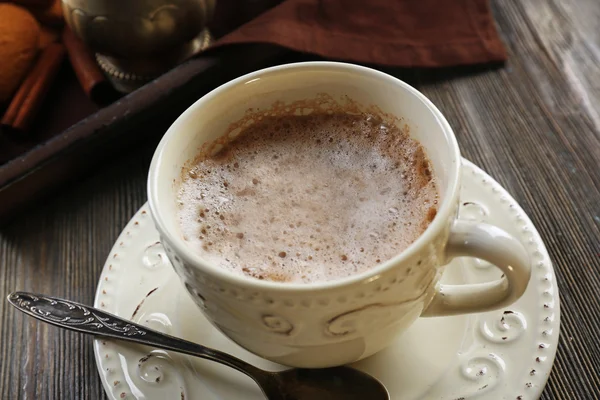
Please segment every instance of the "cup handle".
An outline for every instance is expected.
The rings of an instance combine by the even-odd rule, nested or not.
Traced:
[[[476,284],[452,285],[438,284],[433,298],[427,308],[422,312],[423,317],[447,316],[488,311],[504,307],[511,304],[521,297],[525,291],[531,275],[529,256],[523,245],[515,238],[503,230],[493,225],[460,220],[456,220],[452,226],[446,250],[449,260],[455,257],[464,256],[476,257],[488,261],[503,271],[504,276],[496,281]]]

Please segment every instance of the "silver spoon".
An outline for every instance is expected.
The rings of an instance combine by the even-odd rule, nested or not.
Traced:
[[[310,399],[345,400],[358,399],[383,400],[390,399],[387,390],[376,378],[350,367],[340,367],[321,369],[290,369],[279,372],[271,372],[260,369],[242,360],[228,354],[194,343],[158,332],[97,309],[63,299],[23,292],[15,292],[7,296],[8,301],[19,310],[33,317],[53,325],[75,331],[132,342],[191,355],[217,362],[235,369],[247,375],[257,383],[267,398],[271,400],[291,400]]]

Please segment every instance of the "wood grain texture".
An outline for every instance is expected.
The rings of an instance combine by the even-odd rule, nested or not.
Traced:
[[[600,172],[600,3],[596,0],[492,0],[495,17],[511,58],[506,66],[496,69],[473,67],[445,70],[385,70],[408,81],[426,94],[444,113],[454,129],[464,155],[496,178],[521,204],[540,232],[554,263],[561,294],[562,323],[556,364],[541,399],[600,399]],[[145,180],[152,147],[133,148],[129,154],[109,162],[82,181],[39,203],[0,231],[0,299],[15,289],[42,292],[91,304],[102,265],[114,241],[131,216],[146,201]],[[4,301],[0,301],[0,399],[102,399],[104,395],[96,369],[90,338],[45,325],[17,313]]]
[[[98,278],[108,253],[121,230],[130,218],[146,200],[145,183],[149,161],[153,148],[134,148],[127,157],[110,162],[83,181],[47,200],[42,200],[10,225],[0,230],[0,296],[3,300],[7,294],[17,289],[43,293],[50,293],[92,305]],[[19,316],[5,300],[0,302],[0,399],[105,399],[94,360],[91,337],[77,335]]]

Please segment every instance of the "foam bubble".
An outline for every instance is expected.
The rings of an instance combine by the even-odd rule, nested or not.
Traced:
[[[178,214],[183,237],[208,261],[235,273],[268,280],[306,282],[333,280],[363,271],[398,254],[421,234],[436,212],[437,190],[430,166],[421,146],[395,126],[385,125],[385,134],[381,134],[383,122],[374,116],[318,113],[314,111],[308,116],[265,117],[248,127],[219,154],[202,160],[188,171],[180,188],[178,200],[181,205]]]

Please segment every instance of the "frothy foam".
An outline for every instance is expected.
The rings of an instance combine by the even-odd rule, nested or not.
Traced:
[[[275,281],[313,282],[334,280],[364,271],[397,255],[421,234],[435,215],[437,207],[437,188],[429,163],[421,146],[396,126],[387,125],[374,116],[343,114],[297,116],[266,117],[247,128],[239,137],[214,156],[199,157],[200,161],[189,170],[180,187],[178,217],[184,239],[208,261],[234,273]]]

